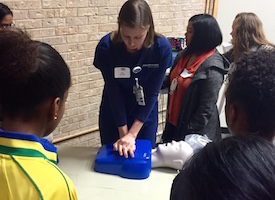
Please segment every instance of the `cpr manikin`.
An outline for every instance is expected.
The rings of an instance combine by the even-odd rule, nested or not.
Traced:
[[[152,150],[151,163],[152,168],[163,167],[167,167],[176,169],[181,170],[186,161],[195,153],[204,147],[207,143],[211,142],[211,141],[205,134],[204,136],[197,134],[190,134],[185,137],[185,141],[173,141],[169,143],[159,144],[158,147]]]
[[[187,143],[184,141],[180,141],[178,142],[174,141],[170,142],[172,143],[159,144],[158,147],[152,150],[151,162],[152,168],[163,167],[167,167],[176,169],[181,170],[184,164],[193,154],[193,150],[191,146]]]

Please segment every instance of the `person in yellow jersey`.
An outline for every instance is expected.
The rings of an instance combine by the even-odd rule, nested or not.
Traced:
[[[30,199],[34,200],[38,199],[49,200],[55,199],[62,200],[76,200],[77,196],[75,188],[71,180],[60,170],[56,164],[57,160],[57,154],[45,149],[40,142],[40,138],[48,135],[57,127],[63,115],[65,107],[65,103],[71,83],[71,78],[69,69],[65,62],[57,51],[48,44],[32,40],[27,34],[19,29],[10,27],[5,29],[0,29],[0,103],[3,113],[3,120],[0,130],[0,200],[23,200]]]

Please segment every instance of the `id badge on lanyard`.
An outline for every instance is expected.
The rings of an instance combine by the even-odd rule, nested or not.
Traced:
[[[179,76],[180,76],[185,79],[186,78],[188,78],[192,76],[192,72],[191,74],[186,68],[180,73],[180,75],[173,79],[170,85],[169,95],[170,93],[170,95],[173,94],[173,93],[176,89],[178,84],[178,80]]]
[[[136,83],[137,84],[133,86],[133,93],[135,94],[137,103],[139,104],[137,105],[145,106],[146,104],[145,105],[145,100],[144,95],[143,88],[140,84],[139,86],[138,79],[139,78],[135,78]]]
[[[173,79],[170,85],[169,95],[170,93],[170,95],[173,94],[173,93],[177,87],[178,82],[177,79],[179,77],[177,77]]]
[[[138,105],[143,106],[145,106],[146,105],[145,100],[143,88],[139,83],[138,79],[136,76],[135,81],[135,85],[133,87],[133,93],[135,94],[136,100],[138,104]],[[144,49],[138,62],[138,65],[137,66],[133,68],[132,72],[137,76],[137,75],[142,69],[141,67],[140,67],[143,62],[144,59],[146,54],[146,50]]]

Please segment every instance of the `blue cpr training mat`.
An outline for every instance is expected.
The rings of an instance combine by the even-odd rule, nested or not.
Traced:
[[[113,151],[113,144],[102,145],[99,150],[96,157],[95,161],[94,170],[98,172],[116,175],[126,178],[133,179],[145,179],[149,177],[151,170],[151,142],[148,140],[136,139],[136,146],[135,157],[133,158],[130,157],[126,158],[124,156],[120,156],[117,151]]]

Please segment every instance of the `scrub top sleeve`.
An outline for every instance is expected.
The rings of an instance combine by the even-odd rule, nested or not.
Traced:
[[[111,42],[109,37],[106,37],[109,35],[106,35],[100,40],[96,48],[95,53],[94,60],[93,62],[94,66],[100,70],[105,67],[105,68],[108,67],[108,60],[110,48],[110,42]]]
[[[106,91],[108,98],[110,107],[116,123],[118,127],[122,126],[126,124],[127,124],[127,120],[125,104],[123,96],[123,94],[118,83],[115,79],[113,73],[113,68],[110,64],[110,58],[111,60],[110,51],[110,41],[106,42],[106,41],[101,40],[98,45],[96,49],[94,61],[94,66],[100,70],[104,79],[105,83],[104,87]]]
[[[146,83],[146,87],[144,87],[145,98],[146,106],[139,106],[139,109],[136,115],[136,119],[140,120],[141,122],[145,122],[147,118],[151,112],[157,100],[159,92],[163,82],[165,75],[167,67],[168,68],[172,66],[172,49],[170,44],[166,38],[162,38],[162,40],[158,42],[162,45],[158,48],[160,48],[159,52],[160,54],[159,58],[160,58],[159,64],[159,68],[155,71],[154,76],[152,76],[149,83]]]

